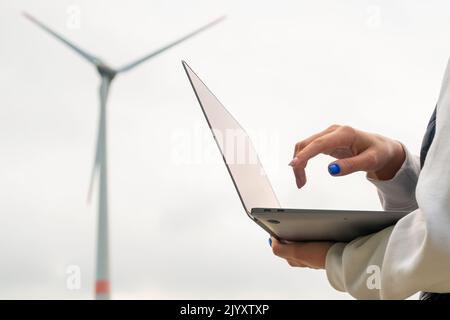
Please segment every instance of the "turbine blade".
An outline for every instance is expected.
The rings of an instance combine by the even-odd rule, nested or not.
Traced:
[[[62,42],[66,45],[71,48],[79,54],[84,58],[95,65],[99,64],[99,59],[92,55],[88,53],[84,50],[69,41],[59,34],[52,30],[47,26],[29,14],[25,12],[23,12],[23,16],[36,25]]]
[[[87,200],[89,204],[92,196],[93,186],[96,175],[100,171],[100,166],[104,165],[103,161],[105,160],[104,150],[106,141],[105,137],[106,133],[106,105],[108,93],[109,92],[110,80],[107,76],[103,76],[101,82],[99,89],[100,107],[99,117],[99,121],[97,139],[95,156],[94,163],[92,168]]]
[[[151,58],[167,50],[180,43],[209,28],[225,19],[225,16],[222,16],[196,30],[188,34],[169,44],[133,62],[118,69],[118,72],[122,72],[127,71],[133,68]]]
[[[92,168],[91,175],[88,192],[87,199],[87,203],[90,204],[92,196],[93,188],[94,181],[99,168],[99,163],[97,159],[98,155],[98,144],[97,142],[96,160],[95,158],[93,166]]]

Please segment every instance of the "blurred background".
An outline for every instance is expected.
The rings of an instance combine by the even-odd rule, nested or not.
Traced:
[[[414,153],[418,153],[422,137],[438,96],[441,80],[450,52],[450,2],[443,0],[421,1],[417,0],[215,1],[208,0],[170,1],[94,1],[0,0],[0,299],[27,298],[91,299],[94,291],[97,213],[96,201],[86,202],[97,132],[99,76],[93,67],[23,18],[20,11],[26,10],[85,49],[101,57],[112,66],[123,65],[191,31],[223,14],[228,15],[225,21],[117,78],[112,85],[108,109],[109,140],[110,240],[112,298],[121,299],[346,299],[350,297],[331,288],[323,271],[294,268],[272,254],[266,233],[247,218],[223,164],[180,62],[185,59],[251,135],[283,207],[350,209],[381,209],[375,192],[362,173],[342,178],[331,178],[326,170],[331,158],[320,156],[308,165],[308,185],[301,190],[296,188],[289,162],[296,142],[334,123],[350,125],[400,140]],[[68,278],[74,269],[79,271],[80,285],[75,288],[68,286]]]

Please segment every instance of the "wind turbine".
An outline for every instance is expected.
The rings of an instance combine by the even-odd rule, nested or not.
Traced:
[[[95,158],[92,170],[88,194],[88,200],[90,199],[95,178],[98,173],[99,180],[98,225],[96,278],[95,291],[96,299],[110,299],[109,265],[108,217],[108,189],[107,166],[107,133],[106,108],[108,95],[111,83],[117,74],[131,70],[142,63],[162,53],[180,43],[222,21],[225,17],[223,16],[180,38],[128,64],[116,69],[112,68],[97,57],[87,52],[76,45],[69,41],[29,14],[24,12],[23,14],[26,18],[51,35],[62,42],[80,55],[86,60],[95,66],[101,78],[101,83],[99,88],[100,106],[99,124],[96,148]]]

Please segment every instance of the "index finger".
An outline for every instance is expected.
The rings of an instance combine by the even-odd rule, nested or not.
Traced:
[[[297,255],[296,252],[300,247],[302,243],[298,242],[299,243],[281,243],[280,241],[274,240],[273,239],[272,246],[272,250],[275,255],[282,258],[287,259],[291,259],[296,258]]]
[[[337,130],[321,136],[310,143],[305,148],[301,150],[296,154],[292,163],[293,170],[296,178],[297,187],[300,188],[306,184],[306,178],[305,169],[307,164],[310,159],[320,154],[336,148],[350,147],[353,143],[355,138],[355,134],[351,134],[346,130]]]
[[[313,141],[322,136],[326,134],[336,130],[339,126],[337,125],[333,125],[322,131],[312,135],[309,137],[299,142],[295,145],[294,153],[293,157],[295,157],[297,153],[301,151],[303,149]]]
[[[309,144],[303,149],[298,152],[295,157],[297,159],[295,167],[305,167],[308,160],[318,155],[319,154],[324,153],[332,149],[339,148],[349,147],[353,144],[355,137],[353,134],[349,134],[343,130],[337,130],[324,135],[316,139]]]

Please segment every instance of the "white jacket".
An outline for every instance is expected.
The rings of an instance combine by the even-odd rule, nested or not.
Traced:
[[[444,76],[437,105],[436,132],[421,172],[418,157],[414,157],[406,150],[407,158],[393,179],[387,181],[369,180],[376,186],[384,210],[406,210],[412,212],[400,220],[395,226],[387,228],[377,233],[358,238],[349,243],[338,243],[332,246],[327,255],[326,268],[328,280],[335,289],[347,292],[357,299],[404,299],[420,291],[443,293],[450,293],[450,60]],[[379,285],[374,285],[373,277],[377,275],[376,268],[379,272]]]

